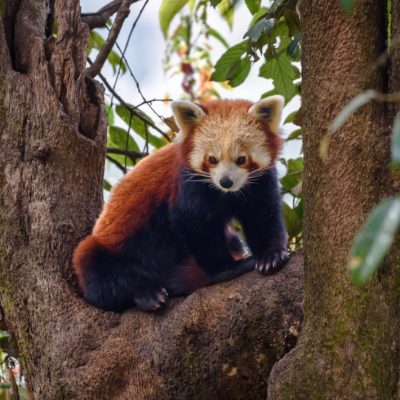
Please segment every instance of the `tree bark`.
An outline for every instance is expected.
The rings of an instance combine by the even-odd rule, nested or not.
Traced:
[[[332,140],[329,151],[329,159],[325,164],[319,157],[319,145],[330,123],[344,105],[356,94],[366,89],[375,89],[380,92],[386,92],[390,77],[385,68],[377,67],[375,62],[385,49],[386,33],[386,3],[379,0],[356,0],[351,16],[346,17],[336,0],[324,1],[303,0],[301,4],[302,44],[302,114],[305,164],[304,187],[305,304],[303,329],[296,348],[274,366],[269,382],[268,399],[390,399],[396,396],[398,379],[400,314],[399,309],[400,250],[398,244],[394,246],[384,265],[365,287],[357,290],[346,271],[348,254],[355,235],[374,206],[384,197],[394,191],[390,174],[390,135],[393,115],[384,104],[371,103],[353,115]],[[399,31],[398,18],[393,20],[393,32]]]
[[[302,256],[297,254],[281,273],[269,278],[252,273],[235,281],[200,290],[184,300],[175,300],[167,312],[152,315],[133,310],[120,314],[103,312],[86,304],[77,292],[71,272],[71,253],[78,241],[89,232],[101,208],[106,125],[104,115],[103,92],[100,85],[85,75],[87,28],[80,20],[80,9],[78,0],[56,0],[54,9],[58,24],[57,37],[46,37],[47,2],[43,0],[6,1],[5,17],[0,22],[0,144],[3,153],[0,162],[0,303],[7,327],[17,344],[29,391],[34,399],[136,399],[192,399],[217,398],[224,399],[265,398],[267,379],[273,363],[295,344],[302,316]]]

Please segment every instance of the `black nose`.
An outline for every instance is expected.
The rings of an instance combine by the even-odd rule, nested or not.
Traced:
[[[224,188],[230,188],[233,184],[233,182],[229,177],[225,176],[220,180],[220,185]]]

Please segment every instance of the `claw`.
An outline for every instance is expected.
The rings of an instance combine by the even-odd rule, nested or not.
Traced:
[[[272,256],[272,265],[271,263],[272,269],[275,269],[278,265],[278,260],[280,260],[280,255],[278,254],[274,254],[276,255]]]
[[[137,307],[144,311],[156,311],[164,307],[168,300],[168,294],[165,288],[158,289],[154,289],[148,288],[141,292],[136,295],[135,299],[135,303]]]
[[[290,253],[285,250],[279,250],[268,254],[268,252],[266,255],[256,262],[256,268],[258,272],[264,275],[268,275],[277,272],[285,266],[290,257]]]

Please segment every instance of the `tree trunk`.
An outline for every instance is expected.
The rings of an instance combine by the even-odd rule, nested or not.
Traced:
[[[386,0],[356,0],[352,16],[346,17],[337,0],[319,1],[303,0],[301,6],[302,40],[302,120],[304,132],[304,155],[305,159],[304,190],[305,301],[303,329],[296,348],[274,366],[269,382],[268,399],[390,399],[396,396],[399,368],[399,338],[400,316],[399,310],[400,250],[398,244],[393,248],[383,267],[364,288],[358,290],[352,283],[346,270],[348,254],[355,235],[370,212],[381,199],[394,191],[389,166],[390,161],[389,144],[393,115],[384,104],[371,103],[353,115],[339,132],[333,136],[329,150],[329,160],[325,163],[319,158],[319,146],[328,126],[344,105],[356,94],[366,89],[374,89],[386,93],[388,82],[399,82],[399,60],[393,52],[393,74],[397,69],[397,76],[390,77],[386,69],[378,66],[375,61],[384,52],[386,37]],[[392,1],[398,8],[393,13],[392,26],[393,32],[399,32],[399,2]]]
[[[268,279],[252,273],[237,280],[201,290],[183,300],[175,300],[167,312],[152,315],[133,310],[120,314],[103,312],[86,304],[78,294],[71,273],[71,254],[74,247],[91,228],[101,208],[106,129],[102,87],[85,75],[87,27],[80,22],[80,9],[78,0],[58,0],[54,6],[58,27],[57,37],[46,37],[47,0],[8,0],[5,5],[4,18],[0,23],[0,144],[2,151],[0,165],[0,302],[8,329],[15,339],[29,389],[34,399],[136,399],[196,399],[213,398],[228,399],[265,399],[267,379],[273,363],[295,345],[302,314],[302,256],[297,254],[282,272]]]

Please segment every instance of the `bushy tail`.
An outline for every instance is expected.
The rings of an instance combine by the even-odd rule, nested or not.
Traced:
[[[88,236],[78,245],[74,252],[73,259],[73,267],[84,297],[89,303],[104,310],[121,311],[134,305],[134,292],[137,285],[134,272],[127,262],[101,245],[96,237],[92,236]]]

